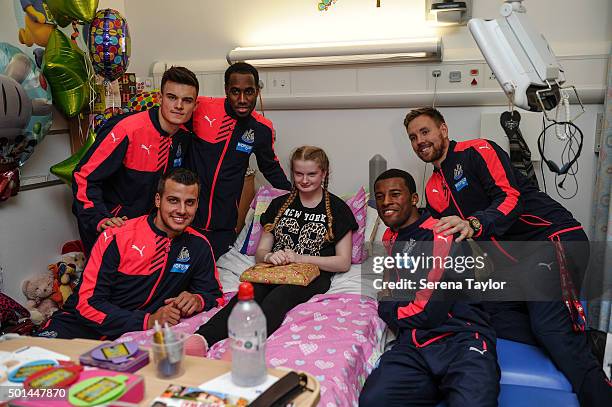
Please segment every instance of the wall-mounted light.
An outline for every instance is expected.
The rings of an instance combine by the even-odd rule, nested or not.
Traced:
[[[441,26],[458,25],[466,25],[472,14],[472,0],[452,1],[454,0],[426,0],[426,19],[434,22]]]
[[[259,67],[305,66],[318,65],[371,63],[387,63],[413,61],[442,61],[442,46],[440,38],[420,38],[418,39],[386,40],[350,42],[273,46],[239,47],[232,49],[227,55],[227,61],[231,64],[238,61],[244,61]]]

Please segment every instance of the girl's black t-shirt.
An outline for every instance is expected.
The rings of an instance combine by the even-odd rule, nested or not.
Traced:
[[[333,239],[329,242],[325,238],[328,228],[328,220],[325,202],[325,192],[321,201],[315,208],[308,208],[303,206],[298,195],[281,216],[273,232],[274,238],[273,252],[290,248],[298,254],[317,256],[335,256],[335,244],[343,238],[348,231],[357,231],[358,225],[354,216],[347,204],[340,198],[330,193],[330,207],[332,218]],[[276,198],[271,202],[266,212],[260,216],[262,226],[273,222],[280,209],[289,197],[288,194]]]

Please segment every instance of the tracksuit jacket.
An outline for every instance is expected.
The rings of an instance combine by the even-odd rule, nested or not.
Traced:
[[[109,120],[97,133],[95,142],[83,157],[73,173],[73,213],[76,215],[82,240],[88,253],[94,244],[98,234],[97,229],[100,223],[113,216],[133,218],[149,213],[152,208],[158,180],[167,169],[182,166],[182,162],[191,137],[188,131],[181,129],[171,136],[161,128],[158,116],[159,108],[155,107],[149,110]]]
[[[80,325],[89,330],[95,330],[102,336],[113,338],[130,331],[146,330],[150,315],[165,305],[164,300],[179,295],[183,290],[198,295],[204,311],[223,304],[222,290],[211,248],[206,238],[189,227],[180,235],[172,239],[154,225],[155,212],[149,215],[128,220],[123,227],[104,230],[93,249],[79,285],[59,313],[67,312],[74,315]]]
[[[539,190],[525,177],[513,168],[507,154],[494,142],[482,139],[476,139],[462,142],[451,141],[445,158],[440,167],[435,169],[426,186],[427,208],[435,218],[456,215],[464,219],[475,217],[481,222],[482,230],[472,238],[479,240],[494,240],[500,239],[518,241],[547,240],[557,235],[582,228],[569,211],[547,195]]]
[[[256,156],[258,168],[273,187],[291,191],[291,185],[281,167],[274,151],[274,130],[271,121],[256,112],[245,118],[238,118],[225,98],[198,97],[198,105],[193,115],[193,129],[196,135],[187,156],[187,167],[199,174],[202,185],[198,210],[193,225],[208,230],[232,230],[236,227],[237,211],[244,181],[244,177],[249,164],[249,157],[253,152]]]
[[[489,324],[488,315],[483,311],[478,303],[445,299],[445,294],[442,290],[418,289],[412,302],[405,299],[397,301],[385,299],[379,302],[378,309],[379,316],[393,329],[398,331],[398,342],[409,343],[418,348],[422,348],[445,337],[459,333],[472,333],[476,339],[482,338],[483,350],[495,345],[496,336]],[[418,221],[400,230],[391,237],[392,245],[391,253],[406,253],[413,256],[420,255],[441,257],[462,255],[459,251],[462,246],[455,243],[453,236],[444,236],[434,232],[433,228],[437,221],[427,211],[423,211]],[[431,269],[420,268],[410,279],[418,282],[421,278],[425,278],[430,282],[451,281],[453,270],[445,270],[434,265]],[[399,278],[403,271],[399,270]]]

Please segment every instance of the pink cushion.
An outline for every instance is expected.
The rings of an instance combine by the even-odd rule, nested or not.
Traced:
[[[362,186],[355,195],[348,197],[345,201],[353,213],[359,227],[352,235],[352,264],[359,264],[363,262],[367,256],[364,244],[365,240],[365,233],[367,206],[367,194]],[[262,186],[258,191],[253,200],[251,206],[255,211],[246,249],[246,254],[251,256],[255,254],[263,229],[260,223],[260,217],[266,210],[272,200],[277,197],[288,193],[287,191],[276,189],[269,186]]]
[[[255,255],[258,244],[261,237],[263,228],[260,222],[260,217],[266,210],[272,200],[277,197],[288,193],[287,191],[274,188],[270,186],[263,186],[260,187],[251,204],[251,208],[255,210],[247,245],[246,250],[246,254],[251,256]]]

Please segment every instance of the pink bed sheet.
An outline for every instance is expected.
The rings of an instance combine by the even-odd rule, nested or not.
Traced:
[[[324,407],[357,406],[359,393],[376,360],[380,355],[382,334],[385,328],[384,322],[377,317],[377,301],[355,294],[325,294],[314,296],[309,302],[299,305],[288,314],[280,328],[268,338],[266,355],[270,367],[285,367],[293,370],[304,371],[316,377],[321,385],[321,400],[319,405]],[[214,309],[181,322],[176,328],[182,332],[192,333],[218,311]],[[147,346],[150,342],[151,331],[130,333],[122,336],[121,341],[135,341],[141,345]],[[208,358],[221,359],[229,347],[229,341],[225,340],[214,345],[209,351]],[[227,293],[226,300],[230,299],[235,293]]]

